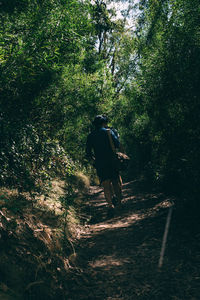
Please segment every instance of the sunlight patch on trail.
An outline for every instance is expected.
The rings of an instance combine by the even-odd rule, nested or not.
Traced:
[[[123,265],[124,261],[120,260],[113,256],[109,255],[108,256],[104,256],[90,263],[90,266],[94,268],[99,267],[106,267],[108,268],[114,266],[119,266]],[[125,262],[127,262],[126,260]]]
[[[89,265],[93,268],[101,268],[108,269],[112,267],[117,267],[121,266],[125,263],[129,263],[131,261],[128,259],[123,259],[115,257],[115,255],[105,255],[89,263]]]
[[[112,222],[108,221],[107,223],[93,225],[93,230],[97,231],[95,232],[100,232],[107,229],[114,229],[125,228],[130,226],[138,221],[139,221],[145,218],[146,216],[143,214],[135,214],[135,213],[128,216],[122,217],[124,218],[120,217],[120,219],[116,220],[112,220]]]

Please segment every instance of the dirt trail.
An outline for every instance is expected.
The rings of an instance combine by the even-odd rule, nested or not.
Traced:
[[[145,192],[143,184],[137,180],[123,185],[123,200],[122,207],[116,210],[114,217],[107,219],[107,208],[102,189],[93,185],[90,190],[81,213],[83,224],[73,225],[76,236],[70,243],[66,239],[66,244],[59,243],[59,236],[50,235],[52,231],[60,226],[59,220],[47,212],[29,207],[22,214],[8,213],[6,209],[1,211],[1,232],[0,296],[0,300],[16,299],[33,300],[114,300],[118,299],[125,300],[195,300],[200,299],[200,249],[199,214],[195,217],[195,213],[183,212],[173,207],[173,209],[162,269],[158,269],[159,260],[164,231],[167,217],[172,205],[172,200],[161,193],[151,192]]]
[[[121,209],[116,210],[115,217],[108,219],[106,217],[106,205],[103,194],[102,189],[95,187],[91,187],[90,196],[86,204],[89,208],[87,213],[94,216],[90,225],[86,226],[86,230],[83,234],[78,249],[78,258],[75,264],[77,266],[77,275],[73,276],[70,285],[71,292],[68,299],[89,299],[110,300],[121,299],[125,300],[150,299],[175,299],[173,300],[197,299],[198,289],[195,289],[197,282],[192,276],[190,281],[193,285],[190,291],[191,286],[187,285],[189,274],[185,274],[183,265],[185,254],[188,250],[187,245],[182,248],[182,254],[177,248],[178,258],[174,253],[174,241],[178,247],[182,240],[177,241],[176,234],[169,230],[169,246],[167,246],[162,270],[158,271],[158,265],[162,241],[167,215],[172,202],[162,194],[146,193],[141,193],[137,191],[135,182],[130,182],[123,185],[123,204]],[[188,271],[194,271],[192,265],[188,265]],[[170,243],[173,243],[171,248]]]

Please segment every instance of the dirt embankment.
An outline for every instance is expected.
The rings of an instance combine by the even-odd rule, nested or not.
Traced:
[[[73,206],[65,206],[62,201],[65,201],[65,183],[60,180],[52,182],[52,188],[50,194],[40,196],[34,201],[26,195],[19,195],[17,191],[12,191],[7,189],[1,190],[0,217],[0,300],[27,300],[64,299],[68,290],[68,278],[70,278],[70,260],[74,258],[75,254],[74,244],[79,237],[82,229]]]

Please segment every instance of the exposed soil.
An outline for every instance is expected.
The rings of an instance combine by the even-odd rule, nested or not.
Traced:
[[[91,187],[89,196],[86,203],[86,218],[92,216],[88,225],[85,226],[85,230],[82,234],[76,249],[77,253],[76,259],[71,262],[72,267],[71,278],[68,282],[69,292],[66,296],[66,300],[74,299],[83,300],[89,299],[110,300],[120,299],[127,300],[152,299],[195,300],[200,299],[200,281],[199,264],[200,260],[198,223],[196,219],[187,218],[178,216],[175,207],[173,210],[162,267],[158,268],[162,242],[167,218],[169,210],[173,205],[173,201],[163,194],[153,193],[141,193],[137,188],[137,182],[130,182],[123,185],[123,203],[121,208],[116,210],[115,216],[109,219],[106,216],[107,209],[102,189],[98,187]]]

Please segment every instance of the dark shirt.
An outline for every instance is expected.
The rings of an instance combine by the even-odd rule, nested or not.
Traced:
[[[87,157],[91,159],[95,159],[98,164],[102,162],[102,163],[108,160],[110,160],[112,154],[112,150],[109,139],[107,129],[103,127],[104,128],[97,129],[91,132],[88,136],[86,146],[86,153]],[[112,130],[110,130],[110,133],[115,147],[118,148],[120,144],[119,140]]]

